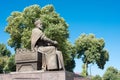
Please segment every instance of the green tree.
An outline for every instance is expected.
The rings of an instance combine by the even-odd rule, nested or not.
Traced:
[[[109,55],[107,51],[107,50],[104,49],[105,43],[103,39],[99,39],[97,38],[92,34],[86,35],[88,34],[83,34],[75,41],[75,45],[77,52],[77,58],[82,58],[83,63],[84,63],[85,68],[86,72],[85,70],[85,74],[87,77],[87,72],[88,64],[92,63],[96,63],[97,64],[99,68],[103,69],[106,62],[107,60],[108,62],[109,56]]]
[[[8,24],[6,27],[5,31],[10,34],[10,39],[8,41],[8,45],[16,49],[17,48],[26,48],[30,49],[31,48],[30,44],[30,40],[31,32],[32,30],[35,26],[33,22],[36,18],[40,19],[42,22],[44,28],[43,31],[47,37],[48,37],[53,40],[55,40],[59,43],[58,45],[58,49],[62,51],[64,57],[65,65],[66,69],[70,71],[72,71],[72,70],[75,66],[75,64],[74,59],[72,55],[73,55],[73,51],[67,50],[70,48],[72,50],[74,50],[72,45],[71,44],[67,39],[69,36],[68,25],[62,17],[57,13],[52,5],[48,5],[42,8],[38,5],[33,5],[28,7],[27,7],[21,12],[16,11],[12,12],[10,16],[7,18]]]
[[[94,80],[103,80],[101,79],[103,78],[98,75],[96,75],[96,76],[91,79]]]
[[[120,80],[120,69],[118,72],[118,79],[116,80]]]
[[[106,71],[103,76],[103,80],[119,80],[120,78],[118,76],[119,74],[117,69],[113,67],[108,67]]]
[[[3,73],[4,71],[4,67],[5,67],[7,63],[5,62],[8,60],[8,56],[3,56],[1,57],[0,58],[0,73]]]
[[[1,43],[0,44],[0,57],[4,56],[8,56],[8,58],[11,54],[11,53],[7,48],[5,44]]]
[[[3,73],[4,71],[4,67],[6,66],[7,62],[7,61],[9,58],[11,54],[11,53],[7,48],[5,44],[1,43],[0,44],[0,73]]]
[[[6,72],[16,71],[15,59],[15,55],[12,55],[7,59],[5,67],[2,69]]]

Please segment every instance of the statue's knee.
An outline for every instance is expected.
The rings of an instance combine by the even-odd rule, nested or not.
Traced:
[[[55,50],[55,47],[53,46],[51,46],[51,50]]]

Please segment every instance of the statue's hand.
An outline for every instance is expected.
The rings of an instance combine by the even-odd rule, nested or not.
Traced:
[[[54,45],[57,45],[59,43],[56,41],[54,41]]]

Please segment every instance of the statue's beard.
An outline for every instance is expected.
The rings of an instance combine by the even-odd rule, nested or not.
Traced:
[[[38,26],[36,27],[42,30],[44,28],[42,26]]]
[[[42,30],[43,28],[44,27],[40,27],[38,28]]]

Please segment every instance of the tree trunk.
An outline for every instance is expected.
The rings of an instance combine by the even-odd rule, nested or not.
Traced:
[[[85,76],[88,76],[88,65],[86,61],[85,66]]]
[[[88,64],[86,63],[84,63],[82,67],[82,76],[86,77],[88,74],[87,70],[88,68]]]

